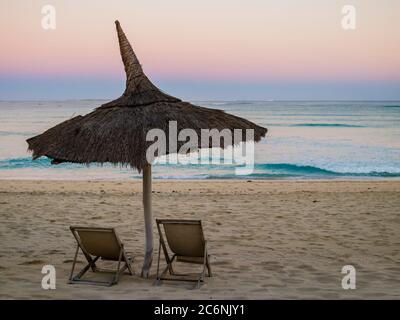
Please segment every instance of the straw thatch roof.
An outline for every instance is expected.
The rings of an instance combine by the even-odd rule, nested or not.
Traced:
[[[186,128],[194,129],[198,133],[200,147],[201,129],[230,129],[254,129],[254,140],[258,141],[265,136],[267,129],[257,125],[247,120],[225,113],[224,111],[196,106],[164,93],[151,82],[144,73],[141,66],[117,20],[116,24],[121,54],[127,78],[125,91],[121,97],[99,107],[85,116],[77,116],[59,124],[39,135],[27,140],[34,159],[43,156],[53,159],[52,163],[70,162],[87,164],[95,162],[129,165],[141,171],[147,164],[146,151],[151,142],[146,141],[146,133],[154,127],[165,131],[168,140],[169,121],[177,121],[178,132]],[[209,147],[218,146],[210,140]],[[169,153],[169,147],[167,143],[166,155]],[[223,139],[217,143],[223,146]],[[242,141],[246,139],[244,131]],[[178,151],[183,142],[178,144]]]

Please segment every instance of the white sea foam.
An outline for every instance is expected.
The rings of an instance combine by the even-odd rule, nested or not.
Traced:
[[[235,102],[221,101],[195,103],[206,107],[217,108],[248,119],[268,128],[267,138],[255,145],[255,173],[248,178],[260,179],[287,178],[329,178],[346,177],[369,178],[381,177],[393,178],[400,175],[400,121],[399,102],[317,102],[241,101]],[[130,169],[108,166],[101,167],[93,165],[88,168],[82,165],[66,164],[52,167],[46,159],[31,162],[27,149],[26,139],[74,115],[85,114],[104,102],[95,100],[71,101],[0,102],[0,179],[130,179],[141,176],[135,171]],[[153,177],[161,179],[189,179],[240,178],[234,174],[235,166],[227,165],[155,165]],[[196,158],[198,154],[192,154],[190,158]]]

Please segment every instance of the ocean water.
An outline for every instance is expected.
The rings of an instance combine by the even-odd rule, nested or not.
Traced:
[[[241,176],[235,175],[235,165],[180,164],[176,165],[160,164],[154,166],[153,175],[154,179],[356,179],[400,179],[400,101],[290,101],[194,101],[195,104],[212,108],[217,108],[248,119],[269,129],[267,137],[255,145],[255,166],[252,174]],[[26,139],[42,132],[52,126],[76,115],[88,113],[105,101],[98,100],[81,100],[77,101],[0,101],[0,179],[107,179],[111,180],[141,178],[136,171],[127,167],[71,164],[52,166],[46,157],[32,161],[27,149]]]

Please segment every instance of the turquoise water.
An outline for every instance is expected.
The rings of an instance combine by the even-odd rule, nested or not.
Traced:
[[[248,119],[268,128],[268,136],[255,146],[255,166],[252,174],[244,176],[235,175],[235,165],[213,165],[199,164],[155,165],[153,176],[158,179],[333,179],[353,178],[372,179],[380,178],[391,179],[400,178],[400,102],[374,101],[342,101],[338,102],[298,101],[287,102],[273,101],[243,101],[227,102],[197,101],[196,104],[219,109]],[[91,165],[65,164],[53,166],[47,158],[31,161],[25,140],[64,120],[79,114],[85,114],[105,102],[97,100],[68,101],[0,102],[0,179],[127,179],[140,177],[135,171],[125,167]]]

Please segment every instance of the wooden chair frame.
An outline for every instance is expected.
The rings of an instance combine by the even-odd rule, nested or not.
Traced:
[[[200,220],[184,220],[162,219],[156,219],[158,232],[159,232],[159,245],[157,265],[157,274],[156,285],[160,285],[163,280],[176,281],[183,281],[196,282],[196,288],[200,288],[201,283],[204,283],[205,277],[205,273],[206,267],[208,272],[208,277],[212,277],[212,273],[209,259],[210,259],[207,248],[207,242],[204,237],[202,226]],[[183,225],[188,224],[192,224],[199,225],[201,229],[202,239],[204,247],[204,252],[202,264],[203,266],[202,270],[195,279],[187,278],[190,274],[179,274],[173,271],[173,263],[175,259],[181,257],[174,253],[171,258],[168,252],[167,245],[164,239],[163,233],[160,226],[168,223],[181,224]],[[164,255],[167,265],[160,275],[160,262],[161,250],[163,251]],[[168,271],[171,277],[168,278],[164,276]],[[191,263],[198,264],[200,263],[185,261]]]
[[[114,228],[104,228],[78,227],[69,227],[74,236],[77,242],[77,246],[69,279],[70,284],[76,283],[80,283],[96,285],[111,286],[118,283],[120,275],[123,274],[127,269],[130,276],[134,274],[133,266],[132,265],[133,261],[133,257],[128,256],[124,249],[124,245],[120,241],[116,233]],[[120,247],[118,262],[116,269],[108,269],[100,268],[95,264],[101,256],[92,256],[86,249],[79,236],[79,229],[98,231],[107,231],[113,233]],[[94,272],[105,273],[114,273],[112,280],[108,281],[102,281],[94,280],[82,279],[83,275],[90,269]],[[77,259],[80,248],[88,263],[84,268],[82,268],[74,277],[74,271]],[[123,261],[125,264],[121,269],[121,264]]]

